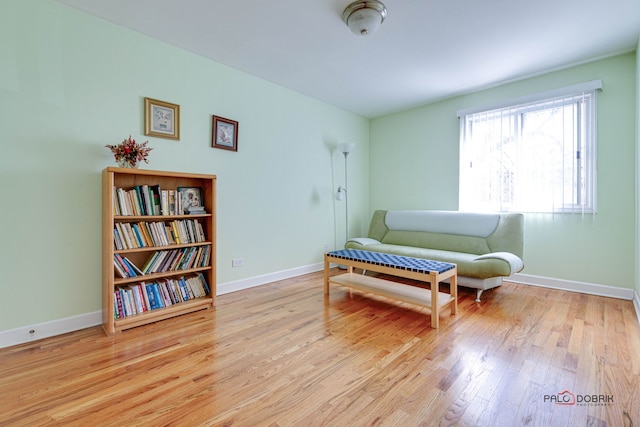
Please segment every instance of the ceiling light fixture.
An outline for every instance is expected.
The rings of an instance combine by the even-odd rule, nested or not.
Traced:
[[[386,8],[382,2],[375,0],[369,1],[356,1],[347,6],[343,13],[343,20],[354,34],[362,36],[374,33],[380,26],[388,14]]]

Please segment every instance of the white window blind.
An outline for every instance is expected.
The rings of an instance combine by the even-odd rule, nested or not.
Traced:
[[[583,213],[596,213],[596,90],[601,87],[601,82],[597,81],[535,96],[516,100],[505,106],[460,111],[460,210],[562,213],[578,212]]]

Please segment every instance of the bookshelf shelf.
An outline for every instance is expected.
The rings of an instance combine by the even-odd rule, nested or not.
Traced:
[[[146,215],[142,216],[126,215],[114,215],[115,220],[130,222],[147,221],[159,221],[187,219],[204,218],[214,216],[209,213],[207,214],[202,214],[180,215]]]
[[[102,172],[103,308],[103,329],[109,335],[131,328],[214,306],[216,294],[215,195],[216,176],[212,175],[107,167]],[[182,208],[176,200],[181,197],[178,188],[199,189],[200,206],[204,207],[205,213],[182,214]],[[144,270],[145,264],[151,264],[154,256],[158,257],[157,269]],[[128,215],[120,213],[130,213],[133,203],[141,214]],[[193,212],[199,209],[189,209]]]
[[[181,244],[158,246],[152,246],[137,248],[130,249],[114,250],[114,253],[119,254],[123,254],[139,252],[151,252],[159,250],[168,250],[184,248],[189,247],[201,246],[212,245],[212,241],[204,241],[206,242],[193,243]]]
[[[168,278],[178,276],[182,276],[209,270],[211,267],[201,267],[199,268],[194,268],[182,270],[170,271],[159,273],[154,273],[142,275],[139,275],[135,277],[123,278],[114,278],[114,285],[115,286],[133,283],[137,283],[142,281],[146,282],[153,281],[156,279]]]

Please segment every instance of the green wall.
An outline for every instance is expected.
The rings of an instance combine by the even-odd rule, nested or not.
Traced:
[[[356,142],[356,150],[349,156],[350,212],[353,218],[368,216],[368,162],[369,120],[152,39],[47,0],[4,0],[0,5],[0,112],[2,119],[0,173],[2,239],[0,265],[3,276],[0,286],[0,331],[101,310],[101,170],[115,163],[105,144],[117,143],[131,134],[138,141],[150,140],[150,163],[142,168],[218,174],[218,281],[223,284],[320,263],[325,243],[332,249],[344,243],[344,205],[333,200],[333,193],[344,180],[344,157],[334,149],[341,142]],[[147,96],[181,105],[181,141],[143,137],[143,98]],[[212,113],[239,121],[239,151],[235,153],[210,147]],[[245,266],[231,269],[231,258],[244,257]],[[355,234],[362,232],[354,222],[350,231]]]
[[[396,114],[372,120],[370,148],[371,152],[370,209],[458,209],[458,182],[459,124],[455,111],[468,107],[480,106],[533,93],[542,92],[595,79],[603,79],[604,89],[598,96],[598,212],[597,216],[527,214],[525,222],[525,274],[634,289],[635,279],[635,195],[636,56],[631,53],[589,63],[439,102]]]
[[[637,313],[640,313],[640,283],[640,205],[640,53],[640,38],[639,38],[636,50],[636,134],[636,182],[635,186],[636,190],[636,253],[635,257],[636,263],[636,273],[635,284],[636,296],[635,294],[636,309]]]

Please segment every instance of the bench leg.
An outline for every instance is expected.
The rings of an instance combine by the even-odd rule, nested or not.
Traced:
[[[480,301],[481,303],[480,297],[483,291],[482,289],[478,289],[476,294],[476,297],[475,302],[479,303]]]
[[[324,266],[324,294],[325,296],[329,296],[329,263],[325,255]]]
[[[452,315],[456,315],[458,311],[458,294],[457,279],[457,275],[458,274],[454,275],[450,278],[450,293],[453,299],[451,306],[451,313]]]
[[[432,328],[439,329],[439,305],[438,298],[439,284],[437,280],[431,280],[430,286],[431,288],[431,324]]]

